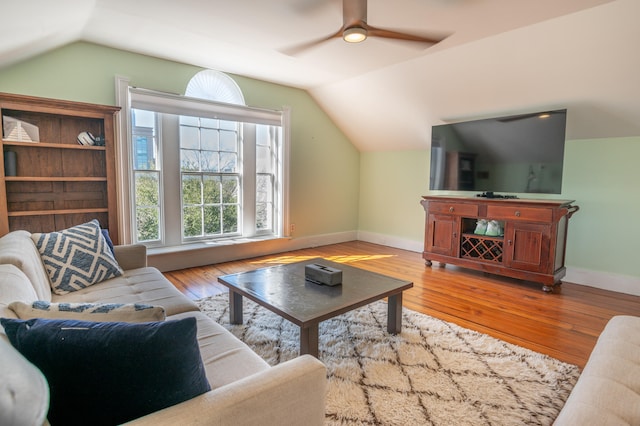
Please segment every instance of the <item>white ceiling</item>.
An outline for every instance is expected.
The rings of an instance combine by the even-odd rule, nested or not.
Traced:
[[[371,38],[354,46],[337,38],[293,57],[281,53],[282,48],[330,35],[342,25],[340,0],[77,0],[1,0],[4,19],[0,31],[0,68],[74,41],[80,40],[287,85],[307,89],[360,150],[424,149],[429,146],[431,124],[453,121],[568,107],[567,138],[572,139],[640,135],[640,87],[638,83],[640,26],[635,22],[640,14],[640,0],[368,0],[368,23],[374,26],[403,31],[453,34],[430,49],[419,49],[410,43]]]

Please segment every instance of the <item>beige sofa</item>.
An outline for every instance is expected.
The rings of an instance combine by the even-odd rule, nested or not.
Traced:
[[[601,334],[580,377],[555,422],[555,426],[610,425],[640,425],[640,317],[632,316],[616,316],[610,320]]]
[[[163,306],[168,320],[191,316],[196,318],[198,343],[206,374],[212,390],[194,398],[135,420],[130,424],[141,425],[184,424],[213,425],[319,425],[324,423],[324,400],[327,383],[325,366],[319,361],[308,355],[271,367],[232,334],[200,312],[195,304],[179,292],[157,269],[146,266],[146,250],[144,246],[115,246],[115,258],[124,271],[123,275],[66,295],[52,294],[44,267],[37,249],[28,232],[14,231],[0,238],[0,317],[17,318],[8,306],[11,302],[20,301],[30,303],[36,300],[56,302],[133,303]],[[20,357],[8,342],[2,329],[0,353],[7,359]],[[6,404],[17,403],[6,395],[15,391],[0,384],[0,410],[7,412]],[[17,367],[0,369],[0,374],[17,374],[24,366],[24,357]],[[24,375],[25,380],[34,380],[32,372]],[[1,376],[0,383],[8,382]]]

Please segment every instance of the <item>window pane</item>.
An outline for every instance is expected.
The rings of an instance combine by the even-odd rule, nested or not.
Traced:
[[[212,129],[218,129],[219,127],[219,120],[210,118],[202,118],[200,119],[201,127],[204,127]]]
[[[262,231],[269,230],[273,229],[273,205],[270,203],[257,203],[256,208],[256,229]]]
[[[140,207],[136,209],[136,237],[139,242],[159,240],[160,239],[159,220],[159,207]]]
[[[202,192],[201,177],[198,175],[182,175],[182,197],[183,205],[196,204],[200,205],[202,202]]]
[[[135,194],[136,206],[157,206],[159,203],[159,174],[156,172],[135,172],[134,178],[135,182]]]
[[[238,231],[238,209],[236,205],[224,205],[223,208],[223,233],[234,233]]]
[[[220,150],[230,152],[237,152],[238,148],[237,144],[238,136],[235,131],[229,131],[221,130],[219,138],[220,138]]]
[[[258,175],[256,179],[256,198],[257,202],[269,202],[273,201],[273,187],[272,182],[271,175]]]
[[[202,235],[202,208],[198,206],[194,206],[190,207],[183,207],[183,237],[196,237]]]
[[[205,234],[210,235],[217,234],[221,234],[221,206],[217,205],[218,206],[207,206],[204,208],[205,220],[204,219]]]
[[[239,183],[237,177],[222,177],[222,203],[238,203],[238,187]]]
[[[272,138],[270,133],[275,130],[272,126],[264,125],[256,125],[256,144],[260,146],[270,146]]]
[[[238,127],[238,123],[234,121],[232,121],[220,120],[219,124],[219,128],[222,129],[236,131]]]
[[[201,170],[204,172],[219,172],[219,155],[217,151],[201,151]]]
[[[262,231],[273,229],[273,184],[272,175],[268,174],[261,174],[256,177],[256,229]]]
[[[221,203],[221,181],[220,177],[214,176],[203,176],[203,196],[204,204],[217,204]]]
[[[196,127],[180,126],[180,144],[181,148],[192,149],[200,149],[199,136],[199,129]]]
[[[132,109],[132,135],[133,147],[132,158],[134,170],[157,170],[159,167],[159,162],[157,156],[158,151],[157,146],[156,113],[149,111],[136,109]]]
[[[271,151],[270,147],[260,146],[256,146],[256,173],[270,173],[272,170]]]
[[[228,173],[234,173],[238,171],[238,159],[237,154],[231,153],[224,153],[220,152],[220,171]]]
[[[212,129],[206,129],[202,128],[201,131],[201,149],[206,150],[215,151],[219,150],[219,131]]]
[[[200,164],[199,157],[199,151],[193,150],[181,149],[181,171],[199,171]]]
[[[188,116],[180,116],[179,119],[179,123],[182,125],[196,126],[196,128],[199,124],[199,120],[198,117]]]

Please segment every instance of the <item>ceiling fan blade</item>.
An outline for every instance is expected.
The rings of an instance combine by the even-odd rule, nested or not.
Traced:
[[[334,38],[342,37],[342,28],[331,35],[320,38],[302,43],[279,49],[280,52],[285,54],[289,56],[294,56],[304,51],[315,47]]]
[[[384,29],[367,25],[367,31],[369,36],[373,37],[377,37],[407,41],[415,42],[432,45],[436,44],[447,38],[450,34],[434,36],[429,36],[407,33]]]

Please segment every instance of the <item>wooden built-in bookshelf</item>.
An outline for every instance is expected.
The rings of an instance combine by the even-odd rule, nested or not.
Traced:
[[[0,143],[3,160],[0,164],[0,236],[14,230],[23,229],[32,232],[49,232],[63,229],[97,218],[102,227],[108,229],[114,242],[118,243],[118,231],[114,140],[114,119],[119,107],[50,99],[21,95],[0,93],[0,112],[3,118],[8,117],[36,126],[38,130],[37,141],[9,140],[6,130]],[[95,136],[100,136],[104,142],[103,146],[78,144],[77,136],[82,132],[89,132]],[[15,154],[15,175],[7,176],[4,160],[10,150]]]

